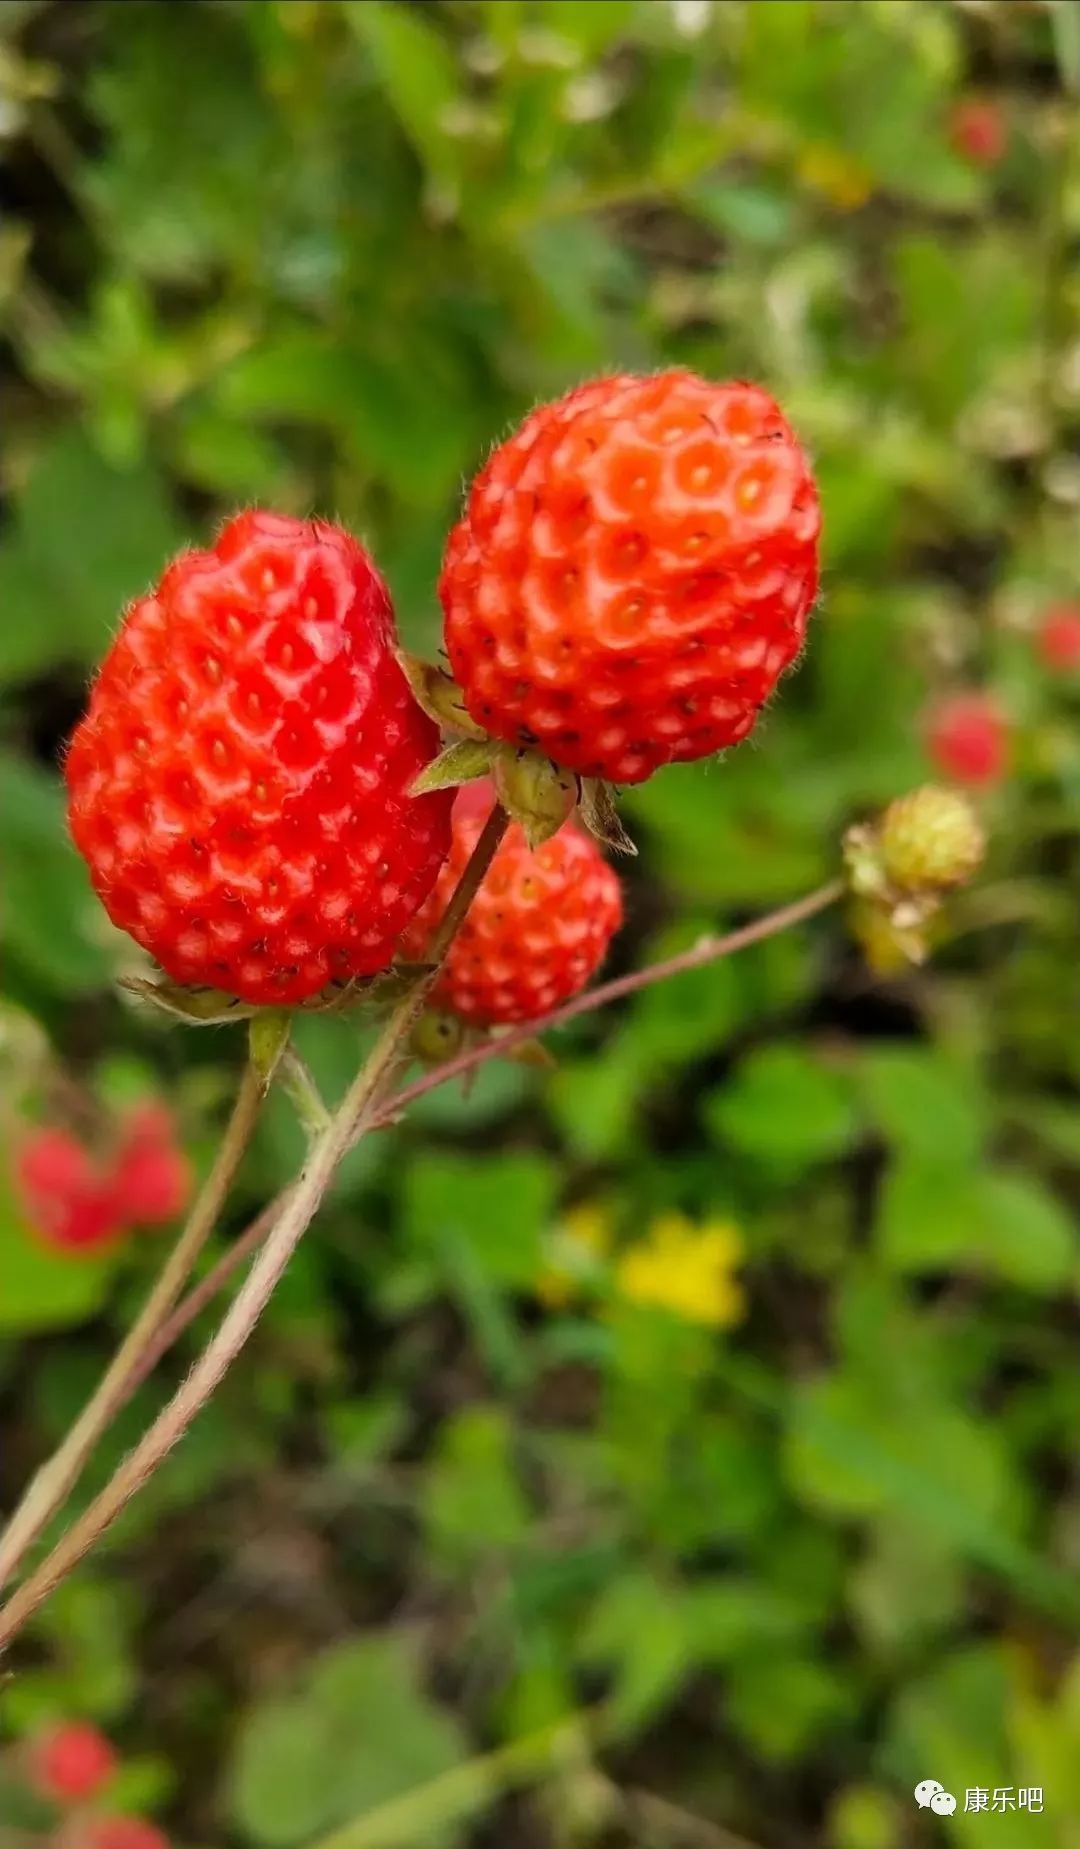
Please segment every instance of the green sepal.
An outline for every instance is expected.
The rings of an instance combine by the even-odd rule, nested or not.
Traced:
[[[165,981],[156,982],[134,977],[120,977],[117,983],[122,989],[171,1018],[194,1026],[214,1026],[251,1018],[258,1012],[254,1006],[218,990],[210,988],[187,987]]]
[[[456,741],[444,749],[418,776],[410,787],[410,795],[415,797],[460,785],[487,775],[490,771],[494,754],[498,748],[490,738],[478,739],[469,738]]]
[[[492,771],[497,796],[511,818],[520,825],[530,848],[534,850],[555,834],[571,813],[578,799],[579,780],[575,774],[559,767],[537,751],[503,745],[496,749],[492,762]]]
[[[582,822],[595,838],[615,852],[631,856],[637,856],[636,845],[623,826],[616,807],[614,793],[610,784],[603,780],[587,778],[582,780],[579,808]]]
[[[301,1124],[309,1138],[313,1140],[324,1132],[331,1120],[330,1112],[323,1100],[309,1068],[293,1046],[284,1048],[277,1080],[295,1108]]]
[[[260,1008],[251,1017],[249,1028],[249,1056],[263,1097],[268,1092],[276,1071],[288,1045],[292,1021],[290,1012],[284,1009]]]
[[[548,1072],[557,1069],[558,1061],[538,1037],[519,1042],[500,1055],[508,1062],[529,1068]]]
[[[438,666],[405,651],[399,651],[398,658],[418,704],[442,729],[454,732],[472,740],[483,741],[487,735],[468,712],[462,690],[450,674]]]

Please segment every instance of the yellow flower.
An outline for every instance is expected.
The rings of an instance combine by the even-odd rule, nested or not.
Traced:
[[[697,1227],[682,1214],[668,1213],[656,1219],[649,1228],[647,1239],[631,1247],[617,1260],[616,1285],[622,1296],[638,1303],[659,1306],[689,1321],[716,1327],[728,1327],[740,1320],[745,1310],[745,1294],[733,1274],[744,1249],[738,1230],[727,1222],[710,1220]]]
[[[565,1212],[547,1244],[548,1263],[537,1280],[536,1295],[551,1308],[563,1308],[596,1278],[601,1262],[611,1248],[614,1224],[611,1209],[599,1202],[586,1202]]]

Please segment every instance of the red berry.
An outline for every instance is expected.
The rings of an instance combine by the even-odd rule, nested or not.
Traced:
[[[500,1025],[533,1020],[582,990],[600,965],[623,916],[620,882],[589,837],[571,821],[536,851],[530,850],[519,825],[511,825],[452,945],[432,997],[435,1003],[476,1025]],[[491,785],[483,784],[463,788],[454,807],[453,847],[437,886],[403,941],[404,952],[419,959],[464,869],[492,805]]]
[[[112,1183],[126,1222],[153,1226],[171,1221],[182,1212],[191,1191],[191,1170],[187,1158],[177,1144],[171,1116],[163,1106],[152,1103],[139,1106],[127,1120],[112,1169]]]
[[[956,152],[974,164],[989,167],[997,165],[1005,154],[1008,138],[1008,127],[1005,113],[997,101],[989,97],[969,96],[954,104],[950,120],[950,138]]]
[[[134,1816],[99,1816],[84,1817],[70,1823],[59,1838],[58,1849],[172,1849],[169,1840],[163,1832],[150,1822]]]
[[[712,384],[686,371],[599,379],[536,411],[494,453],[472,486],[464,515],[450,537],[440,582],[448,654],[471,716],[496,738],[537,746],[558,763],[581,774],[636,784],[667,763],[701,758],[740,741],[801,647],[817,587],[818,497],[808,463],[774,401],[754,384]]]
[[[121,1230],[123,1218],[111,1179],[101,1175],[87,1150],[68,1131],[43,1126],[29,1134],[16,1155],[14,1175],[17,1191],[28,1222],[45,1242],[61,1250],[91,1250],[111,1241]]]
[[[1080,606],[1061,605],[1050,609],[1045,615],[1038,633],[1038,646],[1045,665],[1055,673],[1068,673],[1080,666]]]
[[[955,782],[974,787],[991,785],[1001,780],[1007,770],[1009,755],[1009,728],[1006,718],[991,695],[974,690],[945,697],[929,714],[926,729],[928,755],[938,771]]]
[[[117,1766],[117,1757],[111,1744],[93,1725],[73,1722],[55,1726],[34,1741],[30,1750],[30,1776],[35,1787],[42,1795],[59,1804],[77,1803],[95,1796],[113,1776]]]
[[[450,800],[445,791],[413,800],[408,788],[438,748],[437,730],[415,702],[393,652],[392,610],[386,588],[363,547],[333,525],[249,511],[230,521],[210,552],[181,554],[167,569],[156,591],[134,602],[107,657],[67,756],[70,826],[107,911],[179,982],[223,989],[254,1003],[297,1003],[335,980],[364,976],[386,968],[401,931],[427,896],[448,848]]]

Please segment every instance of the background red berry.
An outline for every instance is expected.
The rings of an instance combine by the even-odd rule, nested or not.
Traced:
[[[949,695],[931,710],[926,723],[927,754],[938,771],[951,780],[972,787],[989,786],[1001,780],[1007,770],[1009,757],[1009,729],[1007,719],[992,696],[976,690]]]
[[[516,744],[536,744],[556,762],[585,775],[636,784],[666,763],[704,757],[744,739],[780,675],[800,651],[817,586],[818,499],[808,462],[774,401],[754,384],[713,384],[683,370],[646,377],[622,376],[597,380],[534,412],[493,455],[472,486],[464,515],[450,537],[440,582],[447,652],[471,715],[493,735]]]
[[[30,1751],[30,1777],[36,1789],[58,1804],[73,1804],[93,1797],[107,1784],[117,1767],[117,1756],[111,1744],[97,1728],[88,1723],[72,1722],[59,1725],[42,1734],[32,1744]]]
[[[450,799],[444,792],[413,800],[409,786],[437,749],[437,730],[416,704],[394,655],[389,595],[365,550],[345,532],[328,524],[249,511],[227,524],[212,551],[180,555],[169,567],[155,592],[134,602],[105,661],[66,760],[71,829],[110,917],[134,936],[176,981],[222,988],[255,1003],[295,1003],[337,980],[362,976],[386,968],[396,939],[429,891],[448,846]]]
[[[538,850],[531,850],[516,823],[508,831],[453,943],[432,1000],[475,1025],[499,1025],[532,1020],[580,991],[598,968],[623,917],[620,881],[589,836],[570,820]],[[479,783],[461,790],[454,808],[453,848],[435,890],[405,938],[403,947],[410,956],[422,957],[431,933],[442,914],[475,845],[492,804],[491,786]]]
[[[17,1150],[14,1167],[15,1187],[28,1222],[44,1241],[61,1250],[91,1250],[109,1242],[123,1229],[123,1217],[112,1177],[102,1174],[89,1152],[68,1131],[55,1127],[34,1128]]]
[[[970,96],[955,103],[950,120],[950,138],[956,152],[974,164],[989,167],[998,164],[1004,155],[1008,140],[1008,126],[1005,114],[999,102],[989,97]]]
[[[1039,628],[1037,638],[1039,650],[1045,665],[1054,672],[1067,673],[1080,666],[1080,607],[1073,605],[1059,605],[1047,611]]]
[[[177,1141],[172,1116],[164,1105],[148,1103],[131,1112],[125,1124],[112,1168],[111,1180],[126,1223],[152,1225],[167,1223],[182,1213],[191,1191],[191,1167]]]

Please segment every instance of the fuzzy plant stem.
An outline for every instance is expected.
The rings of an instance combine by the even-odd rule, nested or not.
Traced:
[[[251,1269],[219,1328],[177,1392],[104,1489],[0,1611],[0,1652],[4,1651],[28,1619],[104,1533],[172,1450],[212,1395],[252,1333],[305,1230],[317,1212],[339,1162],[371,1122],[400,1061],[446,951],[491,862],[509,822],[504,810],[494,807],[430,946],[430,966],[411,983],[387,1020],[369,1056],[320,1137],[314,1141],[296,1183],[291,1187]]]
[[[834,905],[846,891],[842,881],[833,881],[802,897],[720,937],[703,938],[687,950],[586,991],[547,1015],[480,1043],[427,1072],[389,1098],[371,1118],[369,1129],[392,1125],[410,1103],[452,1079],[512,1050],[514,1046],[665,980],[722,959],[806,921]],[[282,1196],[265,1208],[224,1253],[215,1266],[193,1288],[159,1331],[143,1358],[138,1379],[131,1384],[133,1390],[264,1241],[287,1195]]]
[[[221,1212],[251,1137],[264,1091],[253,1062],[249,1058],[217,1156],[180,1235],[135,1320],[94,1393],[58,1448],[35,1474],[0,1537],[0,1587],[6,1583],[72,1491],[100,1437],[142,1377],[141,1362],[178,1299]]]

